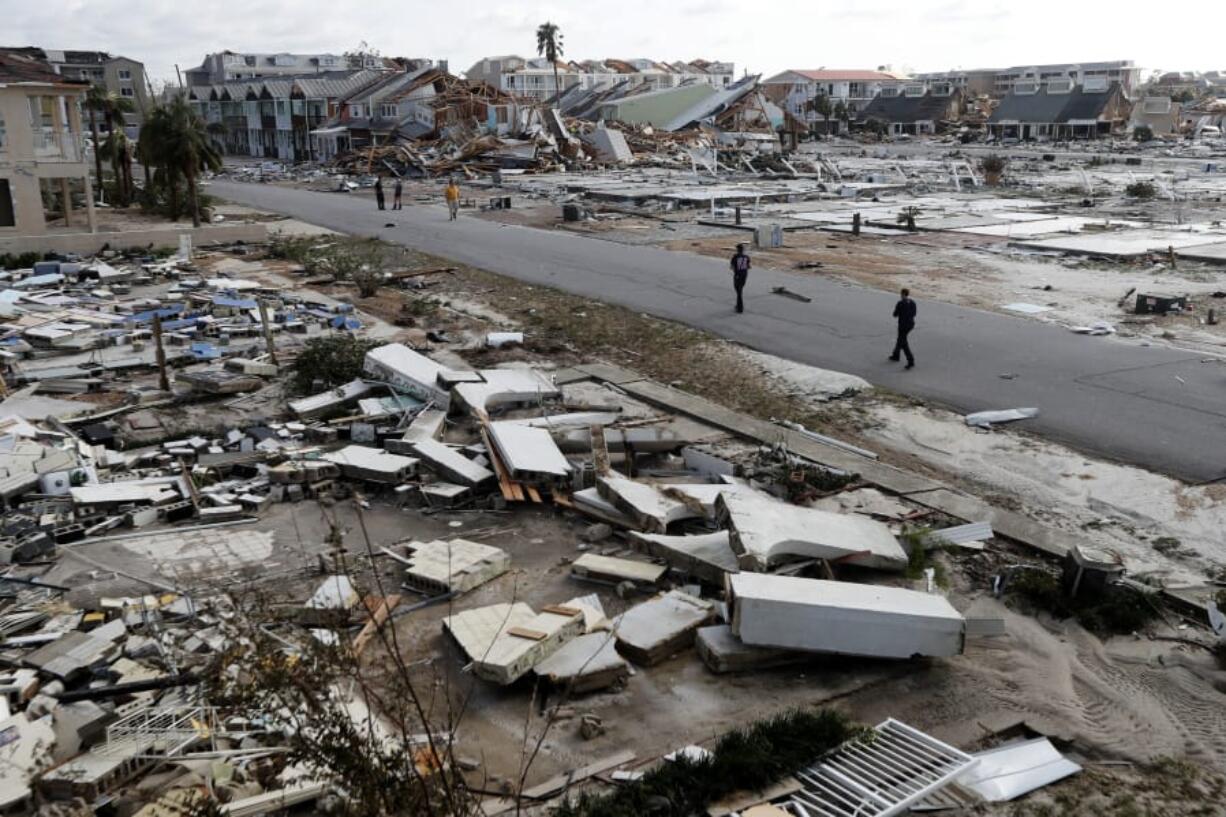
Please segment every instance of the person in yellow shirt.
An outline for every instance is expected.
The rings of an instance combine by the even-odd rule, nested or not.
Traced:
[[[446,189],[446,200],[449,212],[449,220],[457,220],[460,197],[460,189],[454,178],[450,180]]]

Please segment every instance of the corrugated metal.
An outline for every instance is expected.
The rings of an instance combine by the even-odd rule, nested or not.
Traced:
[[[994,534],[990,521],[983,521],[932,531],[928,538],[953,545],[964,544],[970,542],[981,542],[992,538]]]

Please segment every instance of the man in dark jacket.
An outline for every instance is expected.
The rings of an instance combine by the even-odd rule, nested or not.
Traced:
[[[747,281],[748,274],[751,264],[749,256],[745,252],[745,244],[737,244],[737,251],[732,257],[730,263],[733,274],[733,283],[736,293],[736,313],[744,312],[743,301],[743,289]]]
[[[378,210],[385,210],[385,197],[383,183],[383,178],[380,174],[377,178],[374,188]]]
[[[907,360],[906,369],[911,369],[914,365],[914,357],[909,346],[908,337],[915,325],[916,309],[916,304],[909,296],[909,289],[903,288],[901,292],[901,297],[894,308],[893,315],[897,320],[897,333],[896,344],[892,353],[889,358],[892,361],[899,361],[900,353],[905,354]]]

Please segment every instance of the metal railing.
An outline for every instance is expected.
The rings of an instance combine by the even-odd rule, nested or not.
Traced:
[[[33,137],[34,158],[43,161],[53,161],[76,162],[84,161],[85,152],[83,138],[66,130],[57,132],[53,129],[43,128],[34,130]]]

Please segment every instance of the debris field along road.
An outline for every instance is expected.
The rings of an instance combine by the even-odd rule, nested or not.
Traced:
[[[1190,482],[1213,481],[1226,475],[1226,366],[1200,354],[1119,339],[1081,336],[1061,327],[926,300],[918,290],[919,316],[911,341],[918,363],[911,372],[886,360],[895,339],[891,311],[897,295],[831,281],[812,275],[756,267],[750,274],[745,315],[735,315],[731,274],[725,261],[650,247],[624,245],[574,235],[465,217],[450,223],[440,199],[439,205],[412,205],[399,212],[378,211],[370,198],[216,180],[208,192],[238,203],[284,214],[339,231],[377,237],[530,283],[545,285],[693,326],[773,355],[812,365],[856,374],[879,386],[965,412],[1035,406],[1041,413],[1022,427],[1092,454],[1162,472]],[[807,303],[771,293],[778,285],[813,299]],[[911,284],[900,270],[899,287]]]

